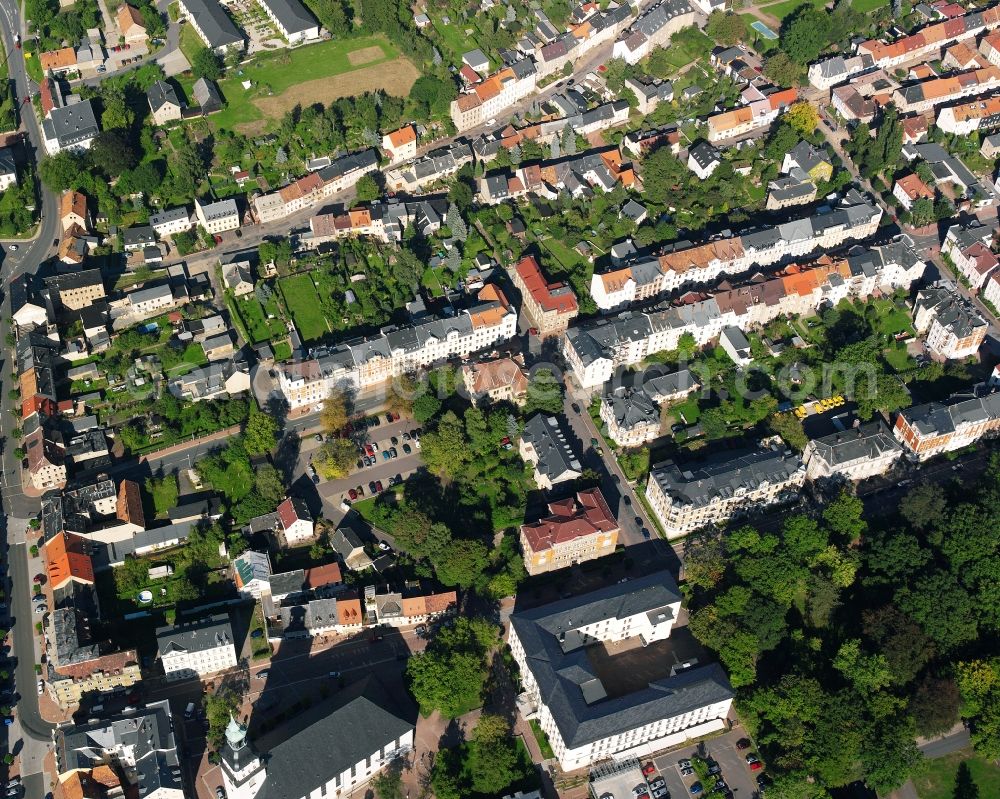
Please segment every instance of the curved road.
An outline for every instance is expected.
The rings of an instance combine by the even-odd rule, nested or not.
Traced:
[[[28,548],[22,539],[15,544],[11,529],[20,524],[8,516],[4,528],[8,537],[7,550],[11,588],[13,655],[17,660],[15,671],[15,689],[18,695],[17,719],[22,741],[9,740],[10,747],[19,749],[22,763],[22,778],[26,797],[43,797],[47,788],[42,769],[42,760],[52,743],[52,726],[40,716],[35,685],[35,644],[32,612],[30,605],[31,579]],[[19,248],[13,252],[6,243],[1,245],[0,276],[4,289],[12,277],[26,271],[32,272],[49,256],[53,241],[59,234],[57,197],[40,183],[39,228],[33,240],[17,242]],[[15,32],[25,34],[17,0],[0,0],[0,33],[8,59],[9,72],[19,103],[34,92],[27,76],[22,51],[16,47]],[[13,422],[9,411],[12,405],[6,387],[0,386],[0,442],[3,446],[2,457],[3,506],[6,514],[12,511],[12,502],[18,506],[17,515],[25,516],[24,510],[31,505],[37,511],[38,501],[27,502],[20,491],[19,465],[13,455],[13,447],[7,445],[7,433]],[[26,156],[37,164],[44,154],[39,125],[29,100],[21,106],[21,119]],[[6,308],[0,315],[0,340],[5,340],[10,330]],[[6,366],[6,352],[0,359],[0,367]],[[13,371],[9,366],[0,373],[8,375]]]

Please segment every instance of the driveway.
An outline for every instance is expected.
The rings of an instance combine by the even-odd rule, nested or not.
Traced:
[[[682,777],[678,764],[680,759],[689,759],[696,755],[717,761],[721,769],[721,775],[734,793],[735,799],[751,799],[757,790],[755,777],[746,764],[744,754],[736,749],[736,741],[747,736],[746,731],[738,725],[734,729],[720,736],[693,746],[684,746],[653,758],[653,762],[665,780],[670,796],[677,799],[690,796],[689,788],[696,780],[696,776]]]

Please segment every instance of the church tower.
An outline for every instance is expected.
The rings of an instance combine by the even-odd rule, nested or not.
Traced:
[[[247,739],[247,729],[232,716],[225,732],[225,743],[221,751],[221,768],[227,799],[255,799],[266,778],[266,770],[261,760],[252,750]]]

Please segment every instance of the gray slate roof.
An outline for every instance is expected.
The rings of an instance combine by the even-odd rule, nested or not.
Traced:
[[[234,638],[228,613],[222,613],[190,622],[181,622],[173,626],[167,626],[157,629],[156,634],[159,652],[163,655],[178,651],[194,652],[211,650],[227,644],[233,644]]]
[[[317,27],[317,22],[301,3],[296,0],[261,0],[271,11],[288,34],[293,35]]]
[[[200,29],[204,33],[213,49],[236,44],[243,42],[243,35],[223,9],[218,0],[183,0],[183,4],[194,19]]]
[[[812,440],[814,455],[832,467],[842,464],[852,463],[866,458],[875,459],[890,451],[902,453],[902,448],[882,420],[878,419],[853,429],[835,433]]]
[[[672,677],[650,682],[647,688],[615,698],[608,698],[587,656],[583,640],[572,632],[585,624],[644,613],[672,613],[671,604],[681,601],[676,585],[667,570],[603,588],[597,591],[512,615],[511,625],[523,647],[528,665],[538,685],[540,697],[549,709],[567,747],[574,748],[666,718],[670,718],[710,704],[731,699],[733,692],[721,667],[717,664],[689,670]]]
[[[57,139],[60,148],[66,148],[94,137],[100,132],[92,104],[90,100],[85,100],[66,106],[52,109],[48,118],[42,123],[46,139]]]
[[[521,438],[533,445],[538,457],[537,470],[552,480],[556,480],[570,472],[580,472],[582,468],[580,462],[572,451],[557,418],[539,413],[532,417],[526,424]]]

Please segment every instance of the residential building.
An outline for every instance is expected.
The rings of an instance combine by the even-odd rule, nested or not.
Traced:
[[[750,344],[744,333],[738,327],[728,326],[723,328],[720,334],[719,343],[724,352],[740,367],[748,365],[752,360],[750,349]]]
[[[222,267],[223,280],[227,289],[233,292],[234,296],[238,297],[253,293],[255,286],[249,261],[238,261],[226,265]]]
[[[181,120],[183,107],[173,86],[163,81],[155,81],[146,92],[148,103],[152,114],[152,118],[155,125],[164,125],[170,121]],[[126,3],[122,8],[129,8]]]
[[[588,151],[579,155],[563,157],[559,159],[523,165],[511,171],[488,173],[480,179],[478,197],[483,204],[495,204],[512,199],[534,195],[552,200],[564,193],[577,198],[589,197],[595,192],[609,192],[619,185],[629,187],[635,185],[635,172],[631,165],[623,160],[618,147],[609,147]]]
[[[605,423],[608,436],[618,445],[624,447],[639,447],[658,438],[661,432],[661,406],[666,403],[675,402],[684,398],[699,388],[699,384],[687,369],[671,374],[652,376],[650,369],[639,377],[634,386],[618,386],[601,395],[600,417]]]
[[[179,8],[181,13],[189,22],[207,47],[220,54],[224,54],[231,49],[243,50],[245,46],[243,34],[235,25],[218,0],[179,0]]]
[[[593,275],[590,290],[597,307],[602,311],[608,311],[689,286],[713,284],[725,275],[731,277],[747,273],[754,268],[780,263],[788,259],[804,257],[817,250],[831,250],[852,239],[862,239],[875,234],[882,214],[881,209],[856,193],[851,193],[839,207],[771,227],[759,228],[750,233],[716,239],[697,246],[684,240],[657,257],[646,257],[610,271]]]
[[[44,302],[36,290],[34,274],[29,273],[24,273],[11,279],[8,289],[8,295],[10,312],[14,325],[20,328],[29,329],[48,324],[48,312]]]
[[[90,227],[90,216],[87,209],[87,199],[85,195],[75,190],[67,190],[60,195],[60,219],[63,232],[71,230],[75,226],[87,231]]]
[[[194,369],[182,375],[169,377],[167,386],[171,393],[178,398],[192,402],[237,396],[249,392],[251,387],[251,379],[248,365],[242,359],[234,360],[230,357],[222,355],[228,343],[228,350],[232,350],[232,342],[228,335],[219,339],[221,347],[212,354],[216,357],[226,358],[220,362],[210,363],[206,366]],[[206,351],[206,357],[212,358]]]
[[[73,774],[88,770],[99,779],[101,786],[114,786],[119,777],[126,796],[134,796],[138,799],[185,799],[181,763],[168,699],[147,702],[145,706],[78,725],[69,722],[59,725],[54,732],[55,767],[63,787],[73,781]],[[108,799],[116,795],[109,790]]]
[[[907,211],[911,211],[915,202],[922,199],[933,201],[935,197],[934,191],[923,182],[919,176],[914,173],[910,173],[896,180],[893,189],[893,194]]]
[[[24,450],[27,463],[26,475],[33,489],[40,491],[63,488],[66,484],[67,474],[65,452],[61,435],[57,430],[39,425],[31,432],[23,435],[19,446]]]
[[[106,297],[106,293],[101,270],[97,268],[68,272],[58,273],[44,279],[57,308],[72,311],[79,311]]]
[[[460,132],[482,125],[497,114],[507,109],[534,91],[536,87],[536,69],[531,59],[522,59],[502,69],[473,86],[451,103],[450,114],[456,129]]]
[[[845,82],[856,76],[875,69],[875,60],[870,54],[862,54],[849,57],[839,55],[812,63],[808,70],[808,80],[815,87],[822,90],[826,90]]]
[[[216,83],[203,77],[196,80],[192,88],[192,94],[200,109],[202,114],[209,114],[221,110],[224,104],[223,99]]]
[[[901,113],[911,114],[920,114],[947,103],[953,103],[963,98],[978,95],[984,95],[1000,86],[1000,67],[991,65],[986,67],[959,74],[942,77],[936,76],[900,87],[892,94],[892,100]]]
[[[308,540],[312,539],[314,531],[313,519],[305,502],[301,498],[291,497],[285,499],[277,508],[278,518],[285,541],[288,546],[293,546]]]
[[[310,599],[299,604],[283,604],[277,608],[277,615],[269,634],[280,633],[281,638],[304,638],[330,634],[343,635],[361,630],[365,619],[360,598],[343,595],[335,598]]]
[[[191,229],[193,225],[190,213],[186,207],[182,206],[150,215],[149,224],[158,237],[165,238]]]
[[[837,480],[854,482],[885,474],[902,458],[903,450],[882,419],[876,417],[873,421],[863,424],[857,419],[852,426],[809,441],[802,455],[806,470],[806,480]]]
[[[270,593],[270,581],[272,576],[270,560],[266,552],[258,552],[251,550],[247,550],[232,561],[234,581],[238,590],[242,596],[256,600],[261,598],[262,593]]]
[[[667,639],[680,612],[681,597],[669,572],[661,571],[540,607],[512,613],[507,643],[518,666],[523,690],[517,701],[520,712],[527,719],[536,721],[547,737],[563,771],[573,771],[610,758],[647,755],[726,728],[734,694],[721,667],[715,664],[671,672],[668,666],[645,687],[622,695],[607,686],[586,652],[589,646],[636,639],[644,645]]]
[[[12,149],[3,146],[0,150],[0,191],[4,191],[12,185],[17,185],[18,182],[16,164]]]
[[[135,6],[124,3],[118,8],[116,17],[120,34],[128,44],[144,44],[147,38],[147,29],[141,13]]]
[[[238,229],[240,225],[240,216],[236,202],[232,198],[207,204],[203,204],[196,198],[195,203],[195,214],[199,224],[211,235]]]
[[[461,140],[435,149],[416,159],[392,168],[387,169],[384,173],[387,188],[397,191],[415,192],[426,187],[450,178],[463,166],[473,161],[473,149]]]
[[[45,540],[43,547],[49,586],[53,592],[61,591],[71,583],[84,586],[94,586],[95,578],[92,560],[89,555],[86,539],[80,536],[62,531]]]
[[[646,488],[646,497],[653,512],[669,538],[676,538],[713,524],[722,524],[734,517],[797,498],[805,477],[805,468],[800,458],[782,447],[740,453],[727,452],[712,456],[699,463],[685,464],[683,468],[674,461],[665,461],[655,465],[650,472]]]
[[[942,403],[934,402],[914,406],[899,411],[895,419],[893,433],[914,460],[923,461],[940,454],[961,449],[985,437],[995,435],[1000,428],[1000,393],[993,392],[985,395],[969,394],[958,394],[952,396]]]
[[[541,488],[547,490],[559,483],[576,479],[582,475],[582,466],[569,445],[567,438],[556,417],[537,413],[528,420],[518,442],[520,457],[533,466],[535,483]]]
[[[126,228],[122,233],[122,244],[123,248],[127,253],[136,250],[141,250],[147,247],[155,245],[156,239],[156,235],[154,229],[148,225]]]
[[[1000,7],[994,6],[981,10],[973,10],[961,16],[926,26],[907,36],[902,36],[889,44],[875,39],[858,44],[856,51],[858,55],[870,55],[877,66],[883,68],[892,68],[923,58],[936,58],[946,43],[966,40],[986,31],[994,30],[1000,23]]]
[[[457,595],[455,591],[436,593],[425,593],[417,591],[405,593],[391,592],[383,594],[374,593],[373,598],[366,597],[366,604],[370,614],[374,608],[374,617],[377,623],[395,627],[402,627],[423,624],[451,613],[457,609]]]
[[[382,136],[382,148],[389,157],[391,164],[409,160],[416,156],[417,148],[417,134],[415,125],[409,124]]]
[[[564,568],[614,553],[618,541],[619,525],[599,488],[577,492],[575,496],[548,503],[549,515],[533,523],[521,525],[520,540],[525,566],[529,575],[535,575]]]
[[[455,356],[467,357],[471,353],[489,348],[516,335],[517,316],[501,292],[492,284],[486,284],[469,307],[449,317],[422,316],[406,327],[386,327],[377,335],[345,342],[312,359],[275,366],[278,380],[274,390],[288,401],[292,410],[320,403],[336,388],[372,386]]]
[[[319,25],[312,15],[299,0],[260,0],[259,4],[267,16],[274,24],[281,35],[293,46],[319,37]]]
[[[714,171],[722,163],[721,154],[718,149],[708,142],[702,140],[695,143],[688,151],[687,167],[701,179],[704,180],[711,176]]]
[[[489,397],[491,402],[509,402],[521,406],[526,403],[530,379],[524,369],[523,362],[520,358],[506,357],[488,361],[465,364],[462,368],[463,383],[468,391],[475,397]]]
[[[980,154],[989,159],[995,159],[1000,153],[1000,133],[994,133],[989,135],[984,136],[982,142],[980,149]]]
[[[345,156],[316,172],[312,172],[275,192],[255,197],[253,201],[254,210],[260,223],[274,222],[307,208],[353,185],[365,174],[378,168],[378,153],[372,149]]]
[[[922,160],[927,163],[935,178],[935,187],[940,190],[947,186],[951,190],[957,206],[961,207],[966,204],[973,207],[980,207],[991,204],[995,201],[993,189],[982,184],[960,159],[952,155],[937,143],[927,142],[903,146],[902,155],[908,161]]]
[[[621,58],[630,64],[636,64],[658,47],[667,45],[674,33],[695,23],[696,13],[687,0],[661,0],[642,12],[629,27],[623,30],[613,45],[612,58]]]
[[[100,131],[91,100],[80,100],[72,104],[52,109],[47,118],[42,121],[42,134],[46,151],[51,157],[63,151],[80,152],[88,149]]]
[[[975,356],[983,342],[989,325],[970,301],[960,295],[953,284],[947,281],[940,281],[918,292],[913,308],[914,324],[917,333],[925,338],[925,345],[930,352],[946,360],[959,359]]]
[[[362,571],[372,566],[372,561],[365,551],[361,533],[370,535],[370,530],[356,513],[350,513],[341,523],[330,537],[330,546],[347,569],[353,571]]]
[[[298,604],[311,598],[327,598],[339,594],[343,586],[342,572],[338,563],[334,562],[322,566],[297,569],[287,572],[271,574],[267,590],[274,604]],[[346,619],[354,619],[354,614],[343,609],[349,606],[343,606],[339,614]]]
[[[579,312],[576,296],[569,285],[563,282],[547,283],[534,256],[526,256],[519,261],[509,273],[512,281],[521,294],[521,312],[540,337],[559,336],[565,333],[572,319],[576,318]]]
[[[237,665],[237,656],[232,629],[228,614],[223,613],[197,620],[182,621],[175,625],[158,628],[156,634],[159,653],[166,678],[170,681],[204,677]]]
[[[130,313],[133,317],[148,317],[166,309],[172,308],[175,304],[173,292],[168,284],[159,285],[136,290],[127,294],[126,296]]]
[[[625,87],[631,91],[638,101],[637,110],[643,114],[650,114],[661,101],[668,102],[672,100],[674,96],[673,84],[669,81],[662,81],[658,80],[649,82],[643,81],[636,77],[625,79]]]
[[[966,136],[975,131],[992,131],[1000,127],[1000,97],[988,97],[986,98],[977,98],[968,102],[941,108],[937,113],[935,123],[937,127],[949,134]]]
[[[953,225],[948,230],[941,251],[967,280],[974,291],[981,291],[990,275],[999,265],[997,257],[990,249],[993,239],[993,229],[976,220],[966,225]]]
[[[221,784],[228,799],[265,799],[271,797],[346,796],[365,785],[389,763],[409,753],[413,748],[416,714],[414,710],[398,701],[372,674],[335,692],[333,698],[316,703],[258,740],[251,746],[244,726],[231,719],[220,754]]]
[[[796,89],[788,89],[765,95],[752,85],[745,88],[742,94],[745,104],[731,110],[719,112],[708,117],[708,141],[712,143],[737,139],[750,135],[758,129],[769,127],[779,115],[794,103],[798,95]]]
[[[76,72],[78,68],[76,51],[74,47],[64,47],[53,51],[48,51],[38,54],[38,59],[44,75],[60,76],[72,72]]]

